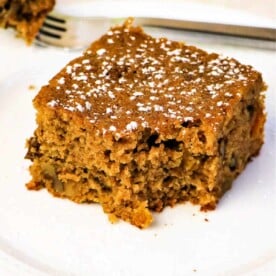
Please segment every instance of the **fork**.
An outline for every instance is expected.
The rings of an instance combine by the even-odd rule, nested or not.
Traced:
[[[36,44],[40,46],[53,46],[71,49],[82,49],[87,47],[95,39],[102,35],[111,25],[123,22],[125,19],[121,18],[99,17],[80,17],[62,14],[55,12],[48,14],[36,38]],[[217,23],[193,21],[163,18],[135,17],[135,23],[145,27],[153,27],[175,29],[191,32],[196,32],[215,35],[219,36],[224,35],[223,37],[230,36],[230,42],[234,38],[234,44],[239,44],[254,47],[266,48],[275,50],[276,46],[276,29],[272,28],[252,26],[236,25]]]

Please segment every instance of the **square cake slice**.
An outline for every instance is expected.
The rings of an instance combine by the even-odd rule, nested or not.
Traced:
[[[220,56],[214,53],[210,54],[198,48],[164,38],[154,38],[147,34],[139,27],[134,27],[130,18],[121,26],[114,27],[93,44],[79,57],[73,60],[68,64],[42,88],[34,100],[34,105],[37,111],[37,128],[27,144],[28,150],[26,157],[32,161],[30,168],[32,179],[26,186],[30,189],[47,188],[49,192],[56,196],[70,199],[76,202],[96,202],[101,204],[105,213],[109,214],[111,219],[120,218],[142,228],[149,226],[152,221],[151,210],[160,212],[164,207],[187,201],[200,205],[202,210],[214,209],[222,195],[230,188],[233,181],[253,156],[257,155],[263,143],[265,117],[264,108],[264,94],[265,86],[260,73],[254,70],[251,66],[243,65],[234,59]]]

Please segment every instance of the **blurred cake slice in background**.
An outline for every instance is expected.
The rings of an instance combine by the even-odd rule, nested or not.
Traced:
[[[55,4],[55,0],[0,0],[0,26],[6,28],[13,27],[17,32],[18,36],[24,38],[27,43],[31,43],[35,37],[43,22],[47,13],[51,11]]]

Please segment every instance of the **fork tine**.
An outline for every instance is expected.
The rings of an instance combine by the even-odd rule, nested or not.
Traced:
[[[55,16],[47,14],[49,15],[46,16],[46,20],[55,21],[53,22],[60,23],[66,23],[65,19],[59,18]]]
[[[67,28],[65,28],[66,22],[66,20],[65,19],[56,17],[52,15],[47,15],[41,28],[40,31],[42,34],[50,36],[57,38],[61,38],[60,33],[66,32],[67,30]]]
[[[39,35],[38,34],[35,38],[35,42],[34,40],[35,45],[43,48],[47,48],[49,45],[43,41],[41,39]]]
[[[43,27],[50,28],[55,30],[64,32],[67,31],[67,28],[63,27],[48,23],[45,21],[42,26]]]
[[[62,37],[61,34],[55,33],[50,29],[48,30],[50,31],[43,29],[45,28],[41,28],[35,39],[36,44],[37,46],[41,46],[46,47],[53,44],[54,45],[58,44],[57,43],[61,38]]]
[[[60,39],[61,37],[61,35],[59,34],[48,31],[43,28],[42,27],[39,31],[39,34],[37,34],[41,36],[42,35],[47,36],[53,38]]]
[[[67,28],[65,28],[66,20],[61,18],[58,18],[52,15],[47,15],[36,37],[36,41],[38,46],[41,46],[46,47],[49,43],[51,44],[52,43],[56,44],[58,40],[62,38],[62,36],[67,30]]]
[[[80,50],[86,47],[90,44],[92,39],[91,35],[93,35],[95,38],[102,34],[102,30],[106,30],[110,25],[111,18],[101,17],[90,18],[80,17],[74,17],[53,12],[46,16],[43,25],[42,25],[36,38],[36,45],[41,46],[48,46],[61,47],[67,49]],[[92,34],[91,33],[91,29],[93,30]]]

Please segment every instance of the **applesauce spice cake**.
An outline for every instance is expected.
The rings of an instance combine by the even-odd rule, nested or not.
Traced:
[[[52,10],[55,4],[55,0],[0,0],[0,26],[5,27],[3,28],[11,27],[16,29],[19,36],[24,38],[28,43],[31,43],[35,37],[44,20],[47,13]]]
[[[261,75],[250,66],[243,65],[234,59],[208,53],[195,47],[163,38],[154,38],[144,33],[140,27],[134,27],[130,19],[121,26],[114,27],[93,44],[79,57],[69,63],[45,86],[40,91],[33,101],[37,112],[37,127],[32,138],[28,139],[28,151],[26,158],[33,161],[30,170],[33,179],[26,185],[30,189],[38,189],[45,187],[55,196],[68,198],[76,202],[97,202],[101,204],[105,213],[109,214],[111,219],[120,218],[142,228],[149,226],[153,220],[150,210],[160,211],[166,206],[188,201],[201,206],[202,210],[214,209],[219,200],[251,158],[257,155],[263,142],[263,132],[265,119],[264,108],[264,96],[262,92],[265,88]]]

